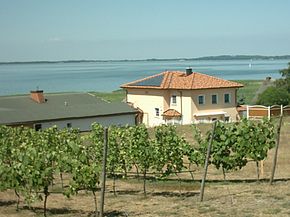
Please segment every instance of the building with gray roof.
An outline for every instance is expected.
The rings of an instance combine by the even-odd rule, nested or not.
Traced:
[[[91,124],[94,122],[98,122],[104,126],[115,125],[135,125],[136,116],[138,111],[124,103],[120,102],[107,102],[88,93],[64,93],[48,94],[44,95],[42,91],[31,91],[31,95],[15,96],[0,96],[0,124],[11,126],[20,126],[20,125],[32,127],[38,130],[42,128],[47,128],[56,125],[60,128],[78,128],[82,131],[87,131],[91,129]]]

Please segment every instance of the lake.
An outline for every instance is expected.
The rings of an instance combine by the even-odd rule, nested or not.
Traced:
[[[281,77],[279,73],[279,69],[287,68],[287,64],[290,60],[249,60],[207,61],[203,60],[183,61],[138,61],[116,62],[92,62],[70,63],[56,63],[8,64],[0,64],[0,95],[5,95],[29,93],[30,90],[42,89],[46,92],[94,91],[109,92],[118,89],[121,84],[145,77],[150,75],[159,73],[166,70],[178,70],[185,71],[186,67],[192,67],[194,72],[195,71],[211,75],[230,80],[261,80],[269,76],[275,79]]]

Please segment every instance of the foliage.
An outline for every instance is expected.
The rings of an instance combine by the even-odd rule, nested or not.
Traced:
[[[275,81],[275,87],[268,87],[264,92],[259,95],[257,104],[261,104],[266,106],[277,105],[289,105],[290,103],[290,63],[288,63],[288,68],[280,70],[280,75],[281,73],[282,78]]]
[[[154,146],[156,159],[155,162],[155,168],[165,176],[167,176],[175,172],[181,171],[184,167],[183,160],[184,154],[187,150],[188,146],[184,138],[177,135],[176,131],[176,127],[172,125],[163,125],[155,127],[155,137]]]
[[[259,95],[257,103],[260,104],[267,106],[276,105],[288,105],[290,101],[290,94],[286,91],[288,90],[280,88],[274,87],[268,87],[264,92]]]
[[[278,79],[276,82],[276,87],[279,87],[285,89],[290,93],[290,61],[288,64],[288,68],[280,70],[280,73],[282,77],[282,79]]]
[[[46,215],[46,204],[49,193],[48,187],[53,183],[54,175],[57,171],[64,170],[64,166],[63,161],[60,160],[63,152],[64,143],[63,138],[69,138],[64,135],[71,135],[71,132],[60,131],[55,127],[50,128],[42,131],[37,132],[32,129],[21,127],[13,128],[1,126],[0,131],[1,138],[0,139],[1,158],[0,163],[1,173],[1,190],[9,188],[14,189],[19,201],[19,194],[22,194],[28,204],[37,199],[43,199],[41,191],[44,195],[44,215]]]
[[[115,175],[115,171],[119,171],[117,170],[120,169],[121,156],[120,153],[120,146],[119,148],[120,141],[121,129],[118,128],[113,126],[109,128],[108,145],[108,150],[107,167],[108,171],[114,176]]]
[[[129,128],[130,134],[130,146],[129,144],[130,149],[130,153],[132,162],[134,162],[138,168],[140,168],[142,172],[148,171],[148,170],[152,165],[154,157],[153,156],[154,150],[151,143],[150,144],[147,128],[143,125],[137,125],[139,126]]]
[[[245,118],[240,122],[229,124],[218,122],[214,134],[212,147],[211,154],[210,163],[214,165],[217,169],[222,168],[225,177],[225,172],[227,171],[236,170],[240,169],[246,165],[249,159],[251,159],[257,162],[265,159],[267,155],[269,149],[273,148],[275,141],[275,135],[274,126],[272,122],[265,120],[261,122],[247,120]],[[200,152],[204,155],[203,159],[205,159],[206,151],[208,143],[210,137],[210,133],[208,132],[206,137],[202,138],[199,132],[194,128],[195,133],[195,137],[200,146]]]
[[[247,162],[245,150],[246,150],[247,146],[243,145],[241,137],[244,135],[239,132],[239,124],[233,124],[227,125],[224,123],[218,122],[215,133],[214,133],[212,149],[212,162],[219,170],[219,167],[223,168],[226,171],[228,171],[240,169],[245,166]]]
[[[155,158],[153,143],[149,141],[149,137],[147,129],[144,125],[137,125],[139,126],[131,127],[129,128],[130,134],[130,153],[132,157],[132,161],[136,166],[136,167],[140,169],[143,174],[143,191],[145,195],[146,193],[146,175],[149,169],[153,167],[154,162]]]
[[[249,144],[246,149],[246,153],[247,157],[254,160],[255,161],[259,161],[263,160],[267,157],[268,151],[269,150],[275,146],[275,133],[274,124],[266,119],[265,119],[261,121],[249,121],[245,119],[240,122],[240,131],[239,133],[244,136],[244,140],[240,142],[248,143]]]
[[[98,124],[93,124],[92,131],[89,135],[81,137],[78,130],[59,130],[55,127],[39,131],[23,127],[13,127],[0,126],[0,190],[13,189],[18,197],[22,196],[28,204],[38,199],[44,200],[44,211],[46,215],[46,205],[47,199],[50,194],[49,190],[55,179],[59,174],[62,178],[62,173],[68,174],[70,178],[69,183],[63,190],[64,194],[68,197],[75,194],[80,190],[90,191],[93,195],[95,203],[95,211],[97,215],[96,193],[99,188],[104,138],[104,128]],[[182,137],[177,134],[175,126],[162,125],[155,128],[155,137],[150,140],[147,129],[144,125],[116,127],[109,127],[108,152],[108,165],[107,169],[113,177],[118,170],[126,174],[134,167],[143,174],[144,183],[143,188],[146,195],[146,177],[148,172],[158,172],[163,178],[172,174],[176,174],[184,169],[184,159],[188,159],[190,163],[198,165],[203,164],[209,137],[209,133],[203,138],[197,127],[193,126],[198,147],[191,145]],[[228,124],[218,123],[214,136],[212,151],[210,162],[218,168],[222,168],[226,171],[241,169],[251,159],[257,162],[266,158],[269,149],[273,147],[275,142],[274,124],[266,120],[259,122],[243,120],[239,123]]]

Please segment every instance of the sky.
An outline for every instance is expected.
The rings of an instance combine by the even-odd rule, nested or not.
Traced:
[[[123,59],[172,58],[187,58],[216,55],[256,54],[263,55],[283,55],[290,54],[290,0],[241,0],[237,1],[229,0],[46,0],[0,0],[0,61],[26,61],[98,59],[102,60]]]

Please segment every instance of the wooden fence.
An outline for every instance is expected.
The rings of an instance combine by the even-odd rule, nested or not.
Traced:
[[[269,106],[255,105],[245,105],[247,106],[243,106],[238,109],[240,117],[245,117],[248,119],[260,119],[266,117],[269,119],[272,117],[278,116],[283,115],[281,116],[286,116],[290,115],[290,105],[286,106],[278,105]]]

